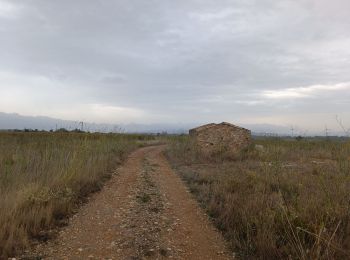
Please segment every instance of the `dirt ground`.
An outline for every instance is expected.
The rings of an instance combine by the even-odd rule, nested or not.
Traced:
[[[164,146],[155,146],[140,149],[131,154],[123,166],[118,169],[111,179],[106,184],[102,191],[91,196],[88,202],[70,220],[68,226],[61,229],[57,238],[36,246],[29,255],[38,259],[165,259],[169,258],[178,259],[232,259],[233,255],[226,248],[225,242],[209,221],[207,216],[197,204],[179,177],[173,172],[163,154]]]

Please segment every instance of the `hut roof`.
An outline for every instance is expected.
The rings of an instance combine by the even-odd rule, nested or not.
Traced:
[[[213,127],[218,126],[224,125],[229,126],[235,128],[242,129],[248,131],[249,131],[249,130],[235,125],[227,122],[223,122],[218,124],[212,123],[204,125],[191,129],[190,128],[190,132],[199,132]]]

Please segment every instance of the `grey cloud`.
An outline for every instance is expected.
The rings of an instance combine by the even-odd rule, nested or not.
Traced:
[[[244,122],[260,118],[268,120],[285,114],[286,123],[290,114],[324,113],[326,122],[328,113],[342,113],[349,108],[350,98],[346,91],[335,91],[305,99],[271,100],[260,94],[266,91],[311,86],[316,84],[333,85],[350,81],[349,69],[350,65],[350,29],[349,2],[344,0],[327,1],[323,0],[274,1],[270,0],[211,1],[183,0],[118,1],[68,0],[56,1],[34,0],[23,1],[15,0],[0,0],[0,94],[15,99],[11,102],[0,99],[0,110],[7,112],[22,112],[52,116],[62,115],[57,112],[69,106],[76,109],[76,115],[87,116],[83,112],[84,106],[95,107],[117,107],[106,120],[115,121],[126,119],[112,114],[120,108],[124,111],[144,111],[139,118],[130,116],[130,120],[139,120],[143,123],[153,122],[230,120]],[[34,81],[38,76],[47,79],[48,87]],[[1,77],[4,73],[14,75],[11,80]],[[290,117],[290,121],[296,121],[295,117]],[[32,93],[23,89],[33,89]]]

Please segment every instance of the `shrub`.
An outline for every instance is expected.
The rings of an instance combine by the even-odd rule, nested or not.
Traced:
[[[104,182],[110,175],[112,169],[126,157],[129,152],[137,146],[136,141],[140,137],[135,135],[105,134],[90,134],[58,132],[54,133],[24,132],[22,133],[0,133],[0,248],[0,258],[5,258],[24,248],[28,245],[30,238],[45,238],[42,231],[59,223],[66,216],[71,214],[83,197],[91,192],[99,190]]]
[[[177,171],[189,186],[195,196],[213,219],[214,223],[223,232],[238,257],[246,259],[342,259],[349,258],[350,226],[350,162],[350,142],[318,141],[305,139],[299,140],[267,139],[254,142],[264,146],[264,152],[255,151],[254,146],[242,152],[241,156],[232,161],[207,161],[203,165],[203,160],[191,145],[191,140],[181,137],[170,141],[171,145],[167,153],[168,157]]]

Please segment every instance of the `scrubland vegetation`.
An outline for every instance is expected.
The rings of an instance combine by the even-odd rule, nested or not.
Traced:
[[[122,161],[128,154],[145,140],[152,137],[136,135],[75,133],[39,133],[0,133],[0,259],[11,255],[27,246],[30,238],[46,239],[48,235],[47,230],[55,225],[62,223],[66,216],[72,213],[87,194],[99,190],[102,184],[111,174],[115,166]]]
[[[211,158],[204,158],[196,149],[188,136],[171,138],[167,155],[176,170],[188,184],[194,195],[212,218],[216,225],[225,235],[237,257],[244,259],[350,259],[350,141],[310,140],[293,140],[273,139],[255,140],[251,147],[244,151],[234,160],[225,160],[224,155],[219,153]],[[262,145],[259,149],[255,149],[255,144]]]

